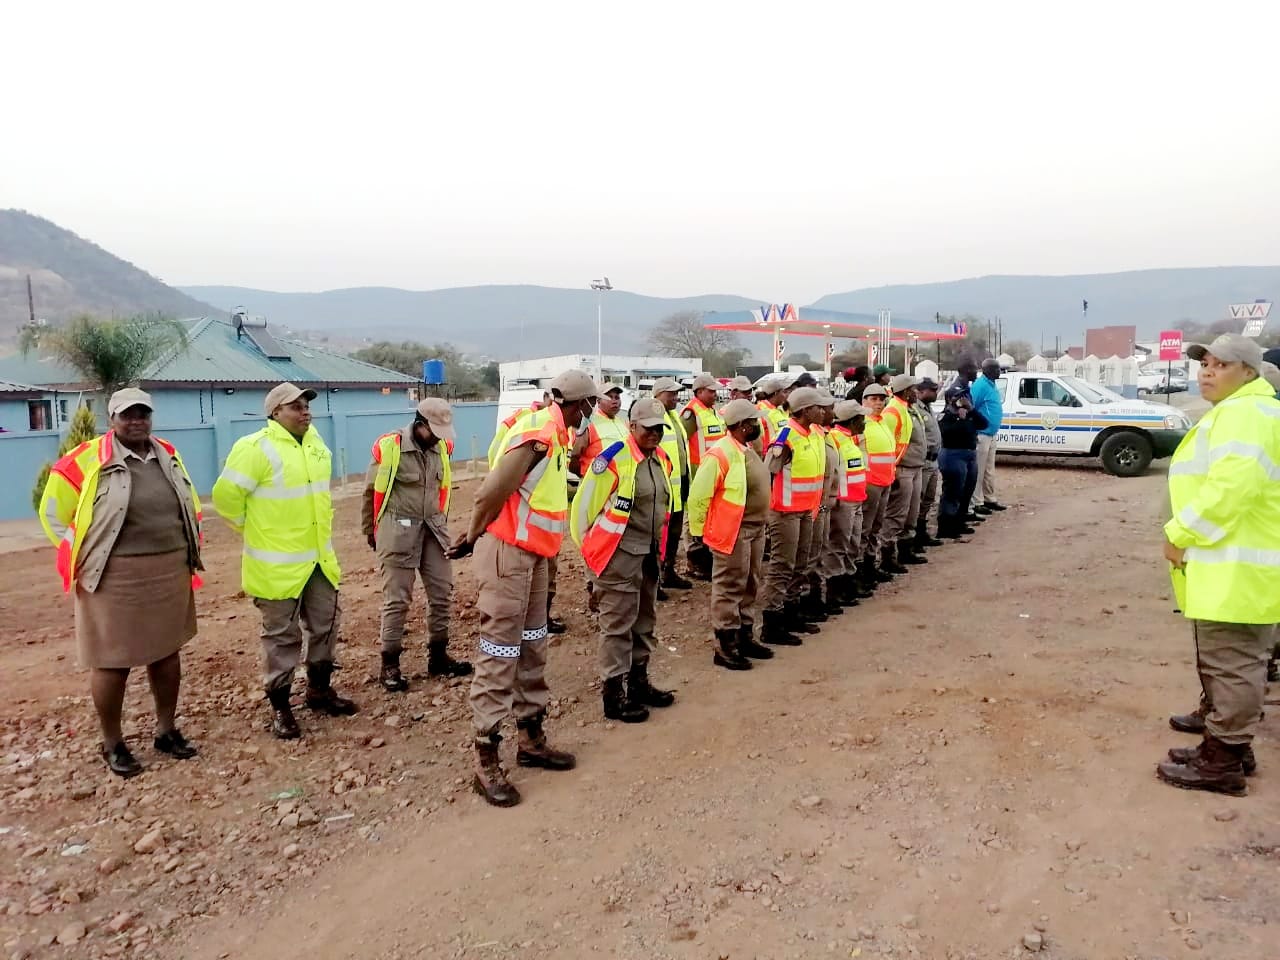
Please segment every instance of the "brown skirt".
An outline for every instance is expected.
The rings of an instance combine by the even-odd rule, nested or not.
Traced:
[[[83,667],[115,669],[148,665],[176,653],[196,632],[196,611],[186,548],[165,554],[134,556],[111,556],[95,591],[89,592],[77,587],[75,602],[76,630],[79,662]]]

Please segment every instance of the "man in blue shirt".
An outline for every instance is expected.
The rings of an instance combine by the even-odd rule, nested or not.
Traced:
[[[996,383],[1001,373],[998,361],[989,357],[982,364],[982,374],[972,383],[971,394],[975,410],[987,420],[987,426],[978,433],[977,462],[977,495],[980,501],[974,510],[981,517],[1007,508],[996,500],[995,478],[996,466],[996,438],[1001,426],[1003,413],[1002,402]]]

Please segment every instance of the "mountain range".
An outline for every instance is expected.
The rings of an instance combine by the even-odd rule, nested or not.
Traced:
[[[290,293],[231,286],[169,286],[137,267],[43,218],[16,209],[0,211],[0,338],[9,338],[28,317],[26,278],[31,277],[37,316],[56,322],[84,312],[105,316],[158,312],[181,318],[223,314],[240,305],[276,326],[344,348],[384,339],[451,343],[467,353],[499,360],[596,351],[596,304],[603,306],[603,345],[606,353],[644,353],[647,334],[656,323],[677,311],[732,312],[755,308],[768,300],[727,294],[666,298],[615,290],[599,296],[591,290],[519,285],[492,285],[425,291],[372,287]],[[1035,345],[1058,334],[1065,345],[1081,342],[1084,326],[1135,325],[1141,339],[1188,320],[1208,323],[1225,317],[1227,304],[1280,297],[1280,266],[1219,266],[1067,276],[989,276],[945,282],[873,287],[822,296],[813,307],[863,315],[890,308],[895,326],[930,328],[935,314],[1003,319],[1004,340],[1023,339]],[[757,353],[768,352],[765,338],[746,336],[743,343]]]
[[[0,210],[0,335],[9,335],[29,319],[27,280],[29,276],[36,317],[58,322],[82,313],[111,317],[157,312],[177,317],[202,316],[220,311],[164,283],[139,268],[47,220],[20,210]]]

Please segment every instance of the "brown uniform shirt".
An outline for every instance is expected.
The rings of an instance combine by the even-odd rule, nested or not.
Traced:
[[[771,494],[771,476],[763,461],[753,448],[748,447],[744,453],[747,486],[743,522],[764,522],[767,518]]]
[[[669,501],[667,487],[663,477],[663,468],[654,455],[649,455],[637,464],[633,499],[627,526],[617,549],[635,555],[647,555],[656,549],[662,533],[662,525],[669,508]]]
[[[413,427],[409,426],[401,430],[401,455],[395,478],[389,491],[384,518],[416,520],[424,523],[444,547],[448,545],[447,517],[439,509],[440,484],[443,474],[443,464],[437,445],[427,450],[419,449],[412,436]],[[366,536],[373,534],[373,488],[379,464],[372,462],[367,473],[362,514],[362,529]]]
[[[185,549],[188,543],[181,505],[176,490],[166,475],[159,459],[151,451],[145,460],[130,452],[123,457],[130,474],[130,494],[124,520],[113,549],[113,554],[123,556],[157,555]]]
[[[518,490],[531,470],[548,451],[545,445],[532,442],[503,454],[477,490],[473,512],[467,536],[468,542],[474,543],[491,523],[498,517],[509,497]]]

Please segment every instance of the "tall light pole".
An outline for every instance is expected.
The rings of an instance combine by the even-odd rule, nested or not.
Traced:
[[[606,275],[602,280],[595,280],[590,283],[590,288],[596,292],[597,300],[597,380],[603,383],[602,344],[602,306],[604,293],[614,289]]]

